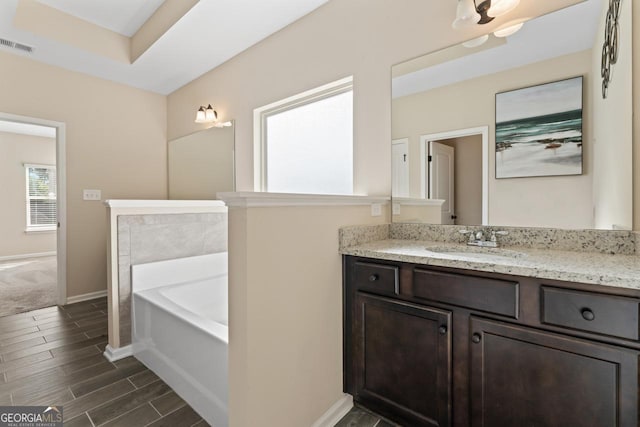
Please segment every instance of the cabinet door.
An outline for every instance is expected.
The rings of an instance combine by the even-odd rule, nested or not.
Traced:
[[[470,326],[471,414],[473,427],[518,426],[554,427],[559,426],[601,427],[638,425],[638,353],[630,350],[507,324],[472,317]]]
[[[357,292],[354,325],[354,363],[356,383],[355,400],[374,410],[389,416],[406,425],[415,426],[448,426],[450,421],[451,400],[451,312],[424,307]]]

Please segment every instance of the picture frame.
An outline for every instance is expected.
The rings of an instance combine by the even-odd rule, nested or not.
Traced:
[[[583,175],[583,75],[570,78],[498,93],[495,98],[495,179],[576,175]]]

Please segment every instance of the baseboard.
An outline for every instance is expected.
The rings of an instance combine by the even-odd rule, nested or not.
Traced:
[[[66,304],[72,304],[76,303],[90,300],[98,298],[106,297],[107,295],[107,290],[101,290],[103,291],[98,291],[85,294],[78,295],[70,297],[67,297],[67,301]]]
[[[103,354],[108,361],[113,362],[133,355],[132,345],[130,345],[113,349],[110,345],[107,345]]]
[[[311,426],[313,427],[334,427],[353,407],[353,398],[350,394],[345,394],[336,402]]]
[[[54,250],[53,252],[49,252],[35,253],[17,255],[5,256],[0,256],[0,262],[3,261],[34,258],[53,256],[57,254]]]

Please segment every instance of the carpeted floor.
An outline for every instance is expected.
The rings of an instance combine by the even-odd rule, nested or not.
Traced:
[[[0,262],[0,316],[4,316],[50,306],[57,305],[57,261],[55,256],[14,260]]]

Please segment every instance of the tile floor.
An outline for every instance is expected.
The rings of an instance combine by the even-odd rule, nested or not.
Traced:
[[[115,426],[129,427],[158,426],[178,427],[207,426],[198,414],[172,391],[170,387],[144,366],[132,357],[109,363],[102,354],[107,341],[106,298],[61,307],[51,307],[8,316],[0,317],[0,405],[63,405],[64,425],[72,427]]]
[[[344,416],[334,427],[401,427],[362,407],[354,406],[351,411]]]

